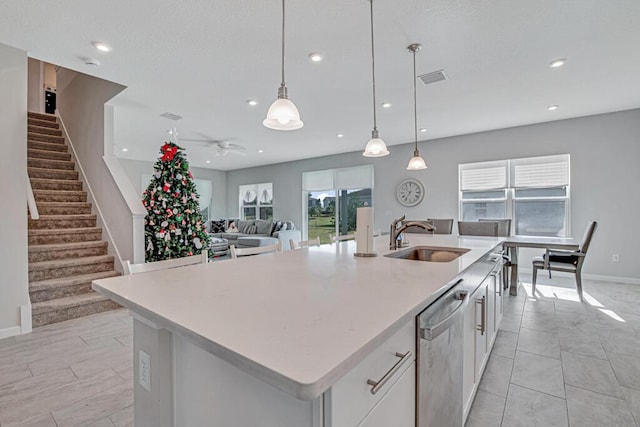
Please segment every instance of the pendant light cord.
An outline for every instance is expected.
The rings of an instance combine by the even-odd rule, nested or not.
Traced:
[[[285,88],[285,0],[282,0],[282,54],[281,61],[282,79],[281,86]]]
[[[415,149],[416,153],[418,151],[417,136],[417,94],[416,82],[417,78],[416,71],[416,52],[414,49],[413,54],[413,80],[414,102],[414,133]]]
[[[377,132],[376,105],[376,94],[375,71],[375,63],[374,40],[374,29],[373,6],[373,0],[370,0],[370,11],[371,33],[371,43],[372,65],[372,73],[373,111],[373,129],[374,133]]]

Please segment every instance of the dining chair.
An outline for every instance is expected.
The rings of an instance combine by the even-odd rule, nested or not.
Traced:
[[[268,253],[275,252],[282,252],[282,244],[279,240],[278,243],[271,245],[259,247],[237,248],[233,245],[230,245],[230,249],[231,259],[237,259],[238,257]]]
[[[292,239],[290,239],[290,245],[291,249],[297,249],[307,247],[316,246],[320,246],[320,237],[316,235],[316,238],[307,240],[303,240],[298,242],[296,242]]]
[[[507,237],[511,236],[511,227],[512,219],[486,219],[478,219],[479,222],[494,222],[498,223],[498,237]]]
[[[482,222],[496,222],[498,225],[498,237],[507,237],[511,236],[511,227],[512,219],[492,219],[484,218],[477,221]],[[508,289],[510,280],[509,269],[514,267],[511,260],[511,254],[503,250],[503,272],[502,276],[503,280],[503,289]],[[514,281],[513,277],[511,280]]]
[[[476,221],[458,221],[458,230],[460,236],[487,236],[498,237],[498,230],[499,226],[497,222],[491,221],[482,222]]]
[[[330,238],[332,244],[333,243],[340,241],[352,240],[355,239],[355,234],[351,233],[353,234],[339,235],[330,234]]]
[[[583,264],[594,234],[598,224],[597,221],[591,221],[586,229],[580,246],[577,251],[557,250],[547,249],[543,257],[534,257],[532,263],[533,271],[532,290],[532,294],[535,295],[537,276],[538,270],[542,269],[549,270],[550,276],[552,271],[556,271],[567,272],[575,274],[576,286],[577,291],[580,301],[583,301],[583,292],[581,274]]]
[[[134,264],[127,260],[123,261],[123,271],[124,275],[128,275],[146,272],[168,269],[197,264],[206,264],[208,261],[208,251],[203,250],[201,254],[185,257],[167,260],[146,263]]]
[[[435,227],[435,231],[428,231],[422,228],[415,226],[408,227],[405,231],[405,233],[422,234],[452,234],[454,219],[444,219],[430,218],[432,219],[420,220],[404,220],[403,223],[410,222],[422,222],[431,225]]]

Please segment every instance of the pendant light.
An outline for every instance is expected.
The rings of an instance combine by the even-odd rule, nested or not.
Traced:
[[[303,127],[303,123],[300,119],[300,115],[296,106],[288,97],[287,88],[285,82],[285,0],[282,0],[282,50],[281,67],[282,79],[277,98],[272,104],[268,110],[266,119],[263,121],[263,125],[268,128],[278,130],[295,130]]]
[[[384,141],[379,136],[377,127],[376,112],[376,97],[375,74],[375,63],[374,40],[373,6],[373,0],[369,0],[370,4],[371,37],[372,72],[373,103],[373,129],[371,138],[367,144],[363,153],[363,156],[368,157],[380,157],[388,155],[389,152]]]
[[[413,156],[410,160],[406,169],[409,170],[419,170],[426,169],[427,166],[424,160],[420,155],[418,148],[418,143],[417,134],[418,130],[417,125],[417,94],[416,83],[417,79],[416,70],[416,53],[420,51],[423,47],[419,44],[412,44],[407,47],[407,50],[413,54],[413,84],[414,106],[414,143],[415,143]]]

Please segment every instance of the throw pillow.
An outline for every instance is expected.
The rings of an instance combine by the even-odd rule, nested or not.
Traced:
[[[272,221],[264,220],[255,220],[256,232],[256,234],[262,234],[269,235],[271,232],[271,230],[273,223]]]
[[[295,230],[295,226],[293,222],[291,221],[287,221],[286,224],[286,230]]]
[[[220,233],[225,232],[225,227],[226,221],[224,220],[212,220],[210,223],[210,233]]]
[[[245,221],[239,220],[241,221],[238,221],[237,227],[240,233],[248,234],[248,227],[249,227],[254,224],[254,221]]]
[[[275,221],[274,224],[272,234],[276,232],[281,231],[283,224],[283,222],[281,221]]]

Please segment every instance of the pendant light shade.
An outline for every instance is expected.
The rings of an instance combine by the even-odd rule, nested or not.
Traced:
[[[373,13],[373,0],[369,0],[370,4],[371,39],[372,72],[373,111],[373,124],[372,137],[366,145],[363,154],[366,157],[382,157],[388,155],[389,152],[384,141],[379,136],[377,127],[376,104],[375,68],[374,32]]]
[[[278,97],[272,104],[267,112],[267,116],[263,123],[265,127],[276,130],[294,130],[302,128],[303,126],[298,109],[292,101],[288,99],[287,88],[285,82],[285,0],[282,0],[282,50],[281,63],[282,81],[278,91]]]
[[[414,150],[413,157],[410,159],[406,169],[409,170],[422,170],[427,168],[426,162],[420,155],[417,143],[417,134],[418,130],[417,125],[417,95],[416,82],[417,78],[416,71],[416,61],[415,57],[416,53],[420,51],[422,47],[420,44],[412,44],[407,47],[407,50],[413,54],[413,83],[414,105]]]

